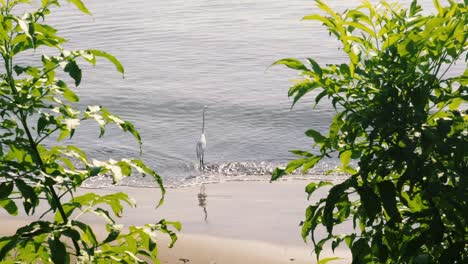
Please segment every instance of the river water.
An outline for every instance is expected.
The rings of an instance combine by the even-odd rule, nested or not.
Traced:
[[[118,74],[110,63],[99,61],[96,67],[84,67],[83,80],[77,92],[81,98],[80,106],[99,104],[133,123],[140,132],[143,140],[143,153],[140,157],[138,143],[128,134],[123,134],[117,129],[109,129],[103,139],[98,139],[99,129],[95,124],[83,124],[71,142],[80,146],[94,158],[102,159],[128,157],[139,157],[162,175],[168,185],[179,185],[211,181],[236,180],[268,180],[271,169],[295,157],[287,151],[294,149],[311,150],[312,140],[303,134],[309,127],[325,132],[334,113],[330,106],[323,104],[312,109],[312,96],[307,97],[291,110],[291,101],[287,96],[287,90],[298,73],[281,67],[268,67],[276,60],[288,57],[304,58],[312,57],[322,64],[346,61],[336,41],[326,33],[318,22],[300,21],[303,16],[317,11],[312,0],[290,0],[286,1],[252,0],[221,1],[207,0],[184,1],[180,0],[151,1],[135,0],[131,1],[115,0],[113,1],[84,1],[93,15],[87,17],[68,5],[55,11],[50,20],[69,41],[66,49],[102,49],[118,57],[125,67],[125,79]],[[198,172],[195,145],[201,134],[202,107],[208,105],[206,113],[206,127],[207,147],[205,158],[208,168],[205,174]],[[328,1],[334,9],[343,10],[357,5],[360,1],[340,1]],[[149,178],[132,177],[123,184],[136,185],[154,185]],[[91,181],[90,186],[101,186],[106,180]],[[325,168],[321,167],[313,174],[319,174]]]

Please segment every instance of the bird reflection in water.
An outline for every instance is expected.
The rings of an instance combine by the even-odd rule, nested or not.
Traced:
[[[204,184],[202,184],[200,188],[200,191],[197,196],[198,198],[199,206],[203,208],[204,216],[205,216],[204,218],[205,222],[209,222],[207,220],[208,216],[207,209],[207,199],[206,188]]]

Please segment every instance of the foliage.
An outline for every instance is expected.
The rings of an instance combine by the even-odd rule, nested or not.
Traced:
[[[7,263],[34,263],[39,262],[68,263],[72,260],[85,263],[145,263],[149,260],[153,263],[158,263],[156,237],[158,232],[167,233],[175,243],[176,237],[169,227],[180,229],[180,224],[164,221],[139,227],[129,227],[126,232],[113,218],[121,216],[124,205],[136,206],[126,193],[103,195],[91,193],[75,196],[77,189],[87,178],[102,174],[111,174],[115,183],[134,172],[154,177],[164,194],[161,177],[139,160],[135,159],[110,160],[106,161],[89,160],[85,153],[76,146],[64,144],[63,140],[73,136],[80,123],[93,119],[100,125],[102,137],[107,125],[111,123],[132,134],[141,146],[140,135],[131,123],[123,120],[101,106],[88,106],[84,112],[73,108],[73,103],[79,102],[79,98],[67,84],[71,79],[76,87],[80,84],[83,75],[78,62],[90,62],[93,66],[98,58],[104,58],[113,63],[118,71],[123,74],[125,70],[114,56],[99,50],[86,50],[66,51],[62,46],[65,42],[53,27],[45,23],[45,18],[63,1],[53,0],[32,1],[20,0],[0,0],[0,52],[5,66],[0,72],[0,206],[11,215],[18,215],[18,205],[22,202],[26,215],[34,215],[41,201],[48,209],[39,219],[17,230],[13,236],[0,238],[0,261]],[[98,240],[91,227],[79,218],[89,213],[101,216],[106,222],[107,235],[102,241]],[[39,49],[57,53],[53,56],[41,55],[39,66],[19,64],[15,59],[19,54],[33,59]],[[80,0],[66,0],[88,15],[88,10]],[[61,144],[57,145],[50,139],[47,147],[43,142],[49,138],[57,138]],[[70,76],[67,80],[59,78],[61,70]],[[53,213],[52,217],[43,220],[44,215]],[[33,8],[34,12],[23,12],[29,8]],[[71,198],[69,202],[62,201]]]
[[[304,63],[296,59],[284,59],[275,63],[300,71],[301,79],[288,90],[294,104],[305,95],[314,92],[316,104],[325,101],[332,104],[336,111],[327,136],[311,129],[305,133],[314,140],[319,149],[318,154],[305,151],[292,151],[302,157],[289,163],[286,168],[277,168],[272,176],[273,180],[302,167],[305,172],[326,157],[339,157],[341,164],[335,171],[351,175],[346,180],[331,187],[327,196],[308,207],[302,229],[303,239],[311,238],[318,259],[325,242],[331,243],[332,250],[344,242],[351,250],[354,263],[466,263],[468,259],[468,230],[467,131],[468,68],[466,70],[468,19],[467,0],[463,3],[449,0],[446,7],[434,0],[437,14],[425,14],[415,0],[408,8],[382,1],[377,7],[365,0],[361,6],[338,13],[321,1],[315,3],[326,15],[305,15],[304,20],[318,20],[338,39],[350,63],[322,65],[310,58]],[[336,234],[333,227],[352,220],[354,230],[347,234]],[[464,61],[465,72],[457,75],[449,70],[455,63]],[[318,188],[330,184],[323,182],[309,184],[306,189],[309,196]],[[327,237],[317,238],[316,231],[323,226],[327,231]]]

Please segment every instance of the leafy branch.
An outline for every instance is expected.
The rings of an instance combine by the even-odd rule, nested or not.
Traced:
[[[157,263],[156,232],[166,233],[175,243],[176,235],[171,229],[180,230],[180,223],[163,221],[141,227],[130,226],[126,234],[113,218],[122,216],[124,204],[132,207],[136,204],[124,193],[101,195],[91,193],[75,196],[76,191],[84,181],[99,174],[109,174],[116,184],[124,177],[137,173],[152,177],[160,187],[161,195],[157,207],[163,203],[165,191],[161,177],[139,159],[127,159],[102,161],[94,160],[90,161],[82,150],[72,145],[54,145],[47,147],[41,142],[58,134],[58,142],[72,137],[82,121],[95,120],[100,127],[100,137],[104,134],[107,125],[112,124],[131,134],[136,139],[141,150],[142,139],[132,123],[125,121],[102,106],[88,106],[82,113],[71,106],[80,100],[67,83],[56,76],[56,71],[61,70],[70,76],[76,87],[80,85],[82,76],[78,58],[95,65],[97,58],[103,58],[113,64],[118,72],[124,74],[124,68],[113,55],[97,50],[66,51],[61,46],[66,40],[57,35],[57,30],[44,23],[53,6],[60,7],[61,0],[43,0],[30,6],[30,1],[16,0],[0,1],[0,49],[5,73],[0,76],[0,206],[13,216],[18,214],[18,202],[22,202],[26,214],[33,215],[40,202],[46,202],[48,207],[38,220],[17,230],[14,235],[0,238],[0,261],[16,261],[24,263],[70,263],[73,255],[77,263],[106,262],[112,261],[145,263],[146,259]],[[31,49],[36,50],[41,46],[47,46],[59,52],[57,56],[41,55],[41,67],[17,65],[14,59],[16,55]],[[89,213],[100,216],[106,223],[108,234],[104,241],[98,241],[91,227],[85,223],[78,221],[81,216]],[[91,14],[81,0],[66,0],[86,14]],[[52,212],[56,215],[52,221],[40,220],[47,214]],[[15,7],[25,5],[19,10],[25,13],[17,17]],[[32,12],[24,12],[28,7],[37,9]],[[64,202],[68,197],[70,202]]]
[[[467,116],[468,70],[456,77],[444,78],[453,65],[467,54],[468,11],[466,2],[449,1],[444,8],[437,0],[433,1],[438,14],[424,14],[417,1],[412,1],[409,8],[383,1],[375,7],[368,0],[356,8],[337,13],[320,0],[316,0],[317,7],[325,13],[305,16],[305,20],[318,20],[340,41],[349,59],[348,63],[321,66],[312,59],[308,59],[308,65],[290,57],[274,63],[299,71],[303,79],[289,89],[288,95],[294,98],[293,105],[313,90],[321,90],[315,98],[315,103],[331,103],[337,112],[326,136],[310,128],[306,133],[320,148],[320,155],[298,150],[292,152],[302,157],[290,162],[285,169],[277,168],[272,175],[272,181],[302,167],[303,173],[334,152],[338,153],[341,164],[335,170],[349,175],[348,179],[332,187],[326,196],[308,207],[302,227],[303,239],[311,238],[318,260],[326,242],[331,242],[332,251],[343,242],[350,248],[354,263],[464,263],[468,259],[467,228],[468,219],[466,202],[468,191],[466,176],[468,161],[466,157],[467,141]],[[349,220],[353,221],[353,230],[347,234],[335,234],[334,227]],[[309,199],[318,188],[331,184],[327,182],[310,183],[306,188]],[[329,234],[318,239],[315,231],[323,226]],[[356,160],[357,167],[350,166],[350,160]]]

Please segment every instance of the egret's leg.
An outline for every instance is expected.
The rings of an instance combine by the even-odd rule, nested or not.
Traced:
[[[201,164],[202,168],[202,170],[203,172],[205,168],[204,167],[204,152],[201,156],[201,162],[202,166]]]

